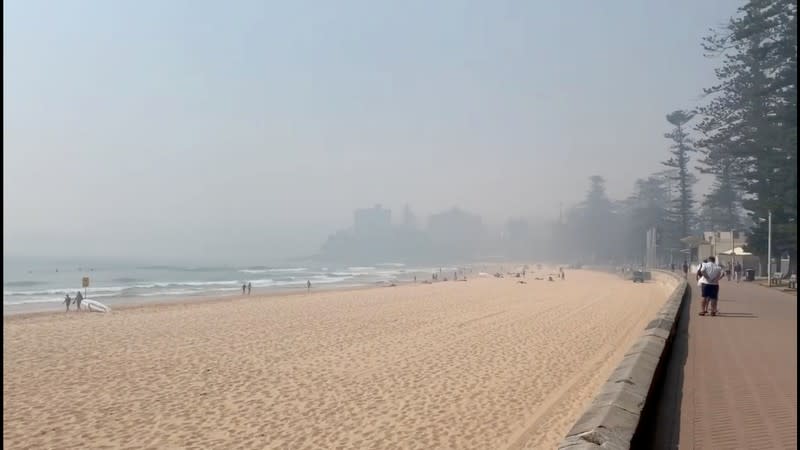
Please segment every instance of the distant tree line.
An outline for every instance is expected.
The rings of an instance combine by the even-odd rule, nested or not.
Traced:
[[[572,258],[581,257],[596,261],[640,260],[644,254],[644,235],[651,226],[658,229],[662,255],[687,246],[680,239],[705,231],[734,230],[747,232],[749,251],[765,257],[767,253],[767,215],[771,210],[773,255],[790,254],[794,272],[797,250],[797,0],[752,0],[740,8],[724,27],[711,31],[701,44],[707,56],[720,59],[720,65],[715,71],[717,83],[705,89],[701,104],[690,110],[678,110],[665,115],[671,129],[664,135],[670,142],[669,155],[663,163],[666,170],[636,181],[632,197],[615,203],[606,197],[603,177],[593,175],[585,201],[570,210],[565,224],[561,224],[560,248]],[[693,189],[697,179],[693,169],[713,177],[713,187],[697,201]]]

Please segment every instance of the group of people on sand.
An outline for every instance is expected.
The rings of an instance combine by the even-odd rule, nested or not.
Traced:
[[[248,283],[243,283],[242,288],[242,295],[250,295],[252,290],[252,286],[251,282],[246,282]],[[310,291],[311,285],[311,283],[309,279],[306,284],[307,290]]]
[[[70,307],[71,303],[76,305],[76,310],[79,311],[81,310],[81,305],[83,301],[83,296],[81,292],[77,291],[75,298],[71,298],[69,294],[66,294],[65,298],[63,302],[66,307],[66,312],[69,312]]]

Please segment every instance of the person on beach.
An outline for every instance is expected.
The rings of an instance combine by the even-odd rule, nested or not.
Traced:
[[[243,283],[242,288],[242,295],[245,295],[245,293],[247,285]]]
[[[247,294],[250,295],[252,287],[251,282],[248,282],[247,285]]]
[[[726,274],[727,280],[730,282],[733,274],[733,266],[731,261],[729,261],[727,265]]]
[[[698,279],[698,283],[701,289],[702,301],[702,309],[699,315],[704,316],[709,313],[709,305],[710,307],[710,316],[716,316],[718,312],[717,307],[719,288],[718,282],[723,276],[724,271],[722,267],[716,264],[714,256],[707,258],[707,261],[700,265],[697,273]]]
[[[74,302],[77,306],[77,310],[80,311],[81,309],[81,304],[83,300],[83,297],[80,291],[78,291],[74,300]]]
[[[307,280],[307,291],[310,292],[311,284],[310,280]]]
[[[688,277],[689,266],[687,261],[685,259],[682,267],[685,278],[687,275]]]
[[[736,265],[734,267],[734,276],[736,280],[737,283],[740,282],[742,273],[742,268],[741,264],[737,261]]]
[[[69,312],[70,305],[72,302],[72,300],[68,293],[66,294],[64,301],[64,302],[66,306],[66,312]]]

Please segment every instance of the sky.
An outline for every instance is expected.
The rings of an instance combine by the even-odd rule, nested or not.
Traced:
[[[296,1],[69,1],[12,0],[3,2],[3,256],[61,257],[75,255],[153,261],[258,262],[315,253],[328,234],[350,225],[354,208],[383,204],[399,219],[406,203],[420,217],[456,206],[482,215],[487,224],[502,224],[508,217],[555,218],[561,203],[567,206],[583,198],[591,175],[604,175],[611,198],[626,198],[636,180],[660,169],[668,150],[666,113],[697,106],[703,88],[712,85],[718,60],[704,58],[701,43],[709,28],[723,25],[742,2],[727,0],[525,2],[521,1]]]

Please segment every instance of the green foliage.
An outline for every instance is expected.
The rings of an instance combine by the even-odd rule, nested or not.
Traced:
[[[688,134],[687,125],[693,118],[695,114],[682,110],[678,110],[666,115],[667,121],[674,126],[671,132],[665,133],[665,137],[673,141],[670,152],[670,158],[662,163],[666,167],[673,169],[675,174],[672,178],[676,183],[677,196],[673,201],[669,214],[678,225],[678,232],[684,237],[689,236],[693,222],[693,207],[695,202],[693,197],[692,186],[696,183],[696,179],[690,171],[689,164],[690,160],[689,153],[694,151],[691,140]]]
[[[722,57],[722,65],[715,71],[719,83],[706,90],[707,101],[699,110],[702,119],[696,127],[702,137],[696,143],[705,158],[700,161],[705,172],[715,174],[716,182],[713,192],[705,200],[704,205],[715,223],[734,221],[734,210],[740,205],[748,210],[756,225],[749,236],[750,248],[757,253],[766,255],[766,224],[756,219],[767,217],[768,210],[773,212],[773,253],[782,253],[787,251],[796,257],[797,171],[797,4],[796,0],[751,0],[739,9],[738,14],[723,28],[712,33],[705,41],[704,47],[710,55]]]

